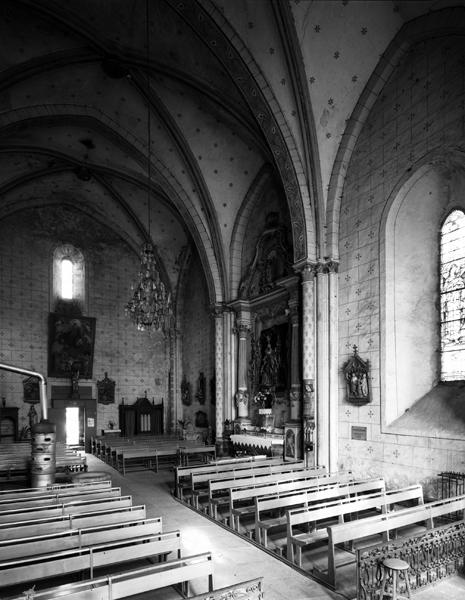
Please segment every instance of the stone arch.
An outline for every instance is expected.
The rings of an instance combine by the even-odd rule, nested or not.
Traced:
[[[184,18],[189,25],[209,47],[211,51],[223,65],[249,106],[261,129],[271,151],[285,191],[291,218],[295,262],[300,263],[315,256],[316,238],[314,219],[312,212],[306,173],[302,165],[295,142],[272,91],[254,59],[221,13],[217,6],[208,0],[203,0],[199,3],[179,3],[172,0],[168,0],[173,9]]]

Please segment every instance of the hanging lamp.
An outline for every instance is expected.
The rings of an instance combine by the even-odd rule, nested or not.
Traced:
[[[126,315],[134,322],[138,330],[152,332],[165,330],[172,312],[171,305],[171,295],[166,289],[158,271],[154,248],[151,242],[150,196],[151,186],[151,123],[149,62],[150,58],[149,33],[149,0],[146,0],[146,38],[147,60],[147,124],[148,130],[147,134],[148,146],[147,158],[148,188],[147,202],[148,212],[148,241],[142,245],[140,260],[140,267],[137,284],[132,286],[133,294],[125,308]]]

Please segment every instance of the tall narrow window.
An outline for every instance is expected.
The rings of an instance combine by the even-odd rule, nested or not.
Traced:
[[[441,357],[441,381],[452,381],[465,379],[465,213],[460,210],[453,210],[446,219],[441,230],[440,253],[440,282]]]
[[[61,298],[69,300],[73,299],[73,264],[71,260],[67,259],[63,259],[61,262]]]

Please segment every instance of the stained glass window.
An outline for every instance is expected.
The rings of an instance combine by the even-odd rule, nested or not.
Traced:
[[[465,379],[465,213],[460,210],[453,210],[445,221],[441,231],[440,254],[440,284],[441,358],[441,381],[452,381]]]

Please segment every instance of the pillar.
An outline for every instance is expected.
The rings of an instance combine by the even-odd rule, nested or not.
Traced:
[[[224,307],[219,304],[214,307],[213,311],[215,322],[215,365],[216,387],[215,421],[216,437],[216,442],[219,454],[223,454],[223,428],[224,420],[223,397],[223,342],[224,338],[223,315]]]
[[[298,291],[294,290],[291,295],[288,302],[290,312],[291,330],[291,340],[290,391],[290,406],[289,417],[291,421],[300,421],[302,413],[301,378],[300,332],[299,323],[300,318],[299,311],[299,304]]]
[[[338,470],[338,426],[339,416],[338,412],[339,394],[338,336],[338,263],[333,261],[328,263],[329,295],[329,403],[329,469],[332,473]]]
[[[303,390],[302,419],[304,447],[303,450],[308,466],[314,466],[316,463],[316,450],[314,441],[315,419],[315,401],[314,396],[315,374],[315,312],[314,285],[315,273],[313,264],[306,264],[301,272],[302,280],[302,373]]]
[[[326,263],[320,263],[317,267],[317,274],[316,278],[317,290],[317,404],[316,413],[317,411],[317,450],[318,464],[326,466],[330,471],[329,456],[329,279],[328,275],[329,271],[328,267]]]
[[[223,364],[224,405],[224,419],[231,422],[235,419],[236,415],[234,400],[236,388],[237,372],[237,362],[236,358],[237,350],[236,336],[234,324],[235,316],[233,310],[225,308],[223,315],[223,329],[224,333],[223,348],[224,359]]]
[[[237,419],[243,425],[250,424],[249,413],[249,391],[247,385],[248,353],[248,348],[250,332],[251,328],[250,323],[250,313],[241,312],[236,319],[236,330],[238,342],[237,380],[237,388],[235,396],[237,411]]]

